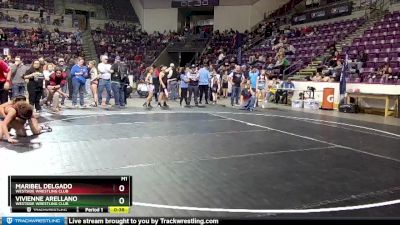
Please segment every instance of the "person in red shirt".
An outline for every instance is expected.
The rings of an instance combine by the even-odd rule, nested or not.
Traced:
[[[53,111],[57,112],[60,111],[61,106],[60,108],[59,100],[60,96],[62,96],[66,98],[68,98],[67,94],[62,92],[62,88],[64,87],[66,83],[67,75],[65,72],[63,72],[61,68],[56,68],[54,72],[50,75],[49,80],[49,85],[46,87],[49,91],[49,95],[47,99],[47,100],[50,104],[51,100],[53,103]]]
[[[135,63],[137,64],[141,64],[141,59],[142,61],[141,55],[137,54],[134,58]]]
[[[8,90],[10,89],[11,85],[11,71],[9,67],[6,62],[1,59],[0,60],[0,104],[6,103],[8,100]]]

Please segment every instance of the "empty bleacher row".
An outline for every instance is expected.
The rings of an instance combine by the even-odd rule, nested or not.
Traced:
[[[328,46],[330,46],[343,39],[354,31],[365,22],[365,18],[359,18],[357,19],[347,20],[316,26],[311,28],[317,30],[312,36],[308,37],[293,38],[289,38],[289,42],[296,48],[298,54],[294,56],[296,59],[300,59],[306,64],[311,63],[312,59],[323,54],[326,50]]]
[[[382,67],[386,64],[391,68],[394,74],[398,74],[400,65],[400,12],[396,11],[397,12],[389,13],[380,21],[375,23],[374,26],[364,32],[362,36],[354,39],[351,46],[343,48],[343,52],[347,52],[351,59],[355,59],[359,55],[366,54],[367,61],[363,64],[363,68],[361,73],[359,79],[352,79],[353,82],[391,83],[394,81],[384,81],[380,79],[380,76],[376,76],[372,79],[368,79]]]
[[[286,55],[286,58],[291,62],[302,60],[303,65],[307,65],[315,58],[326,53],[328,47],[333,45],[355,31],[360,26],[365,23],[365,18],[356,18],[329,23],[325,23],[321,25],[314,26],[306,28],[312,31],[307,34],[302,34],[295,37],[290,37],[285,40],[285,44],[293,45],[295,49],[294,54]],[[259,45],[249,50],[243,54],[243,61],[248,62],[249,58],[254,55],[263,55],[267,58],[276,56],[279,48],[274,48],[272,39],[265,41],[263,45]],[[301,69],[300,65],[293,69]],[[293,33],[296,31],[290,31]]]

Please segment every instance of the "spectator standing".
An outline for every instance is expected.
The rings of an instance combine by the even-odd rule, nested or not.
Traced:
[[[199,86],[200,98],[200,102],[198,103],[202,104],[202,100],[203,94],[204,92],[204,95],[205,103],[208,104],[208,98],[209,82],[211,78],[210,72],[207,67],[207,65],[203,65],[199,71],[198,73],[199,75]]]
[[[100,79],[99,78],[98,92],[99,90],[98,97],[98,104],[102,106],[102,95],[105,87],[106,91],[106,100],[105,104],[108,106],[110,105],[111,91],[111,72],[112,74],[111,66],[108,62],[108,56],[104,55],[102,56],[101,57],[101,63],[99,63],[98,68],[99,75]]]
[[[159,70],[154,64],[153,66],[153,74],[152,74],[154,89],[154,93],[155,101],[158,102],[158,96],[160,84],[159,79]]]
[[[27,66],[23,65],[23,63],[20,56],[16,56],[14,65],[11,66],[12,80],[12,97],[14,98],[17,96],[25,96],[25,82],[23,78],[28,68]]]
[[[359,54],[357,56],[357,60],[356,58],[357,64],[357,69],[360,70],[368,60],[368,55],[363,51],[365,50],[360,50]]]
[[[194,65],[193,64],[191,70],[187,73],[189,81],[188,85],[189,97],[188,102],[188,106],[190,106],[192,95],[194,95],[194,98],[195,106],[198,106],[198,102],[199,86],[199,72],[198,74]]]
[[[128,75],[128,71],[127,67],[124,64],[123,65],[119,56],[117,56],[114,63],[111,68],[112,73],[111,78],[111,87],[113,94],[115,102],[115,106],[121,108],[125,107],[125,95],[123,89],[124,91],[124,82],[123,82]]]
[[[176,100],[179,96],[178,89],[178,76],[177,72],[173,63],[171,63],[169,68],[165,71],[168,73],[168,92],[171,94],[170,99]]]
[[[180,71],[180,87],[181,91],[180,102],[180,106],[182,106],[182,101],[185,100],[185,104],[188,105],[188,100],[187,96],[189,80],[188,76],[189,68],[187,68],[185,72],[184,68],[181,68]]]
[[[223,71],[222,80],[222,91],[223,95],[221,95],[225,98],[229,97],[228,96],[228,85],[229,81],[228,76],[228,71],[226,70]]]
[[[153,67],[149,67],[147,70],[146,74],[147,74],[145,78],[145,83],[147,87],[148,93],[148,97],[147,95],[146,102],[142,105],[147,108],[152,108],[151,103],[153,96],[154,89],[153,78],[154,71]]]
[[[25,75],[23,77],[24,79],[28,79],[29,81],[27,85],[27,88],[29,96],[29,103],[33,106],[34,106],[37,112],[41,112],[41,108],[40,101],[43,94],[43,90],[44,80],[45,78],[43,72],[43,68],[41,65],[39,60],[35,60],[32,65],[30,69],[27,70]]]
[[[93,107],[97,107],[98,101],[98,90],[99,76],[97,68],[97,64],[96,61],[92,60],[94,61],[90,61],[88,65],[90,76],[90,85],[93,98],[94,102],[90,105]]]
[[[210,94],[210,101],[215,102],[217,99],[214,99],[213,90],[213,83],[212,79],[215,77],[218,81],[218,88],[216,94],[217,98],[218,98],[221,93],[222,90],[221,85],[221,75],[217,73],[216,69],[214,69],[211,65],[209,70],[211,75],[210,84],[209,92]]]
[[[340,81],[340,77],[343,65],[341,60],[337,60],[336,65],[330,72],[331,73],[331,77],[330,82],[338,82]]]
[[[296,50],[292,44],[288,44],[287,43],[286,48],[285,54],[288,55],[294,55],[296,51]]]
[[[257,94],[257,99],[262,101],[262,108],[265,108],[265,102],[266,88],[266,84],[267,80],[266,71],[264,70],[262,70],[260,76],[257,77],[256,88]]]
[[[73,92],[72,77],[71,70],[72,68],[76,63],[77,62],[72,59],[70,59],[68,63],[69,64],[68,67],[68,75],[67,73],[68,77],[67,80],[68,92],[69,100],[72,100]]]
[[[79,94],[80,102],[80,106],[84,108],[86,107],[84,103],[84,94],[85,90],[86,78],[88,75],[88,71],[86,66],[84,66],[84,60],[82,57],[78,57],[77,62],[77,64],[72,67],[71,71],[73,90],[72,103],[73,107],[78,107],[77,104],[78,92]]]
[[[219,50],[220,53],[218,57],[217,64],[221,63],[221,61],[222,63],[225,58],[225,55],[223,51],[224,50]]]
[[[43,66],[43,72],[45,79],[44,90],[43,97],[46,98],[49,96],[49,89],[48,91],[47,87],[49,84],[50,75],[54,72],[55,67],[54,64],[48,63],[47,64]]]
[[[167,82],[168,78],[167,71],[166,73],[167,68],[166,66],[162,66],[161,69],[160,76],[159,74],[160,89],[158,105],[162,108],[164,108],[168,107],[167,103],[166,102],[168,98]]]
[[[241,84],[242,84],[244,80],[244,76],[241,70],[241,67],[237,65],[236,64],[235,69],[229,76],[229,80],[232,85],[231,101],[231,105],[234,106],[234,102],[237,105],[239,105],[239,103]]]
[[[248,70],[246,65],[242,65],[241,67],[241,71],[244,77],[244,79],[248,80],[249,78],[249,70]]]
[[[289,62],[286,58],[285,54],[285,50],[284,48],[280,48],[278,52],[275,57],[276,61],[276,63],[274,67],[274,69],[279,69],[279,74],[282,75],[283,75],[284,70],[289,66]]]
[[[11,81],[11,71],[6,62],[1,59],[0,60],[0,104],[2,104],[8,101],[8,90],[10,89]]]
[[[62,96],[61,105],[64,105],[65,101],[65,99],[68,97],[72,97],[65,93],[67,93],[69,89],[68,89],[69,87],[68,80],[70,72],[70,68],[65,64],[65,62],[64,58],[59,58],[58,61],[58,67],[62,72],[64,77],[65,75],[66,79],[66,84],[61,87],[61,91],[67,95],[65,95]]]
[[[257,80],[257,79],[260,74],[259,70],[257,68],[253,66],[250,71],[249,73],[249,77],[251,88],[252,88],[254,92],[256,92]]]
[[[214,71],[212,75],[211,82],[211,88],[212,98],[212,102],[214,105],[217,104],[218,97],[218,93],[220,89],[220,76]]]

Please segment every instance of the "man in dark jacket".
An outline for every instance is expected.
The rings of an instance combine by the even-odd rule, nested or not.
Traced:
[[[114,63],[111,68],[112,73],[111,76],[111,87],[115,101],[115,107],[124,108],[125,106],[125,95],[124,91],[125,81],[127,78],[128,74],[128,70],[127,66],[123,63],[122,64],[121,60],[119,56],[117,56]]]

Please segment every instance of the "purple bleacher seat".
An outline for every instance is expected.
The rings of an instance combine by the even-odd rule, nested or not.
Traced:
[[[381,58],[387,58],[388,57],[388,53],[379,53],[378,57]]]
[[[390,61],[395,61],[400,62],[400,57],[395,57],[390,59],[392,60]]]
[[[390,62],[389,65],[392,69],[393,68],[399,67],[399,62]]]
[[[396,60],[399,54],[398,53],[400,52],[396,51],[392,51],[394,52],[389,53],[389,58],[391,59],[395,58]]]
[[[393,74],[397,74],[400,75],[399,73],[400,69],[399,67],[393,67],[392,70]],[[400,79],[399,78],[399,80],[400,80]]]
[[[390,48],[384,48],[383,51],[384,52],[388,54],[393,50]]]
[[[380,53],[380,49],[379,48],[375,48],[370,50],[372,51],[370,52],[376,53]]]
[[[356,46],[352,46],[348,47],[344,47],[346,48],[350,51],[358,51]]]
[[[377,62],[375,65],[377,68],[380,68],[386,64],[388,62],[382,61]]]
[[[394,43],[392,44],[392,48],[396,49],[399,48],[400,48],[400,42],[396,43]]]
[[[365,68],[375,68],[375,62],[368,62],[364,65],[366,65]]]

